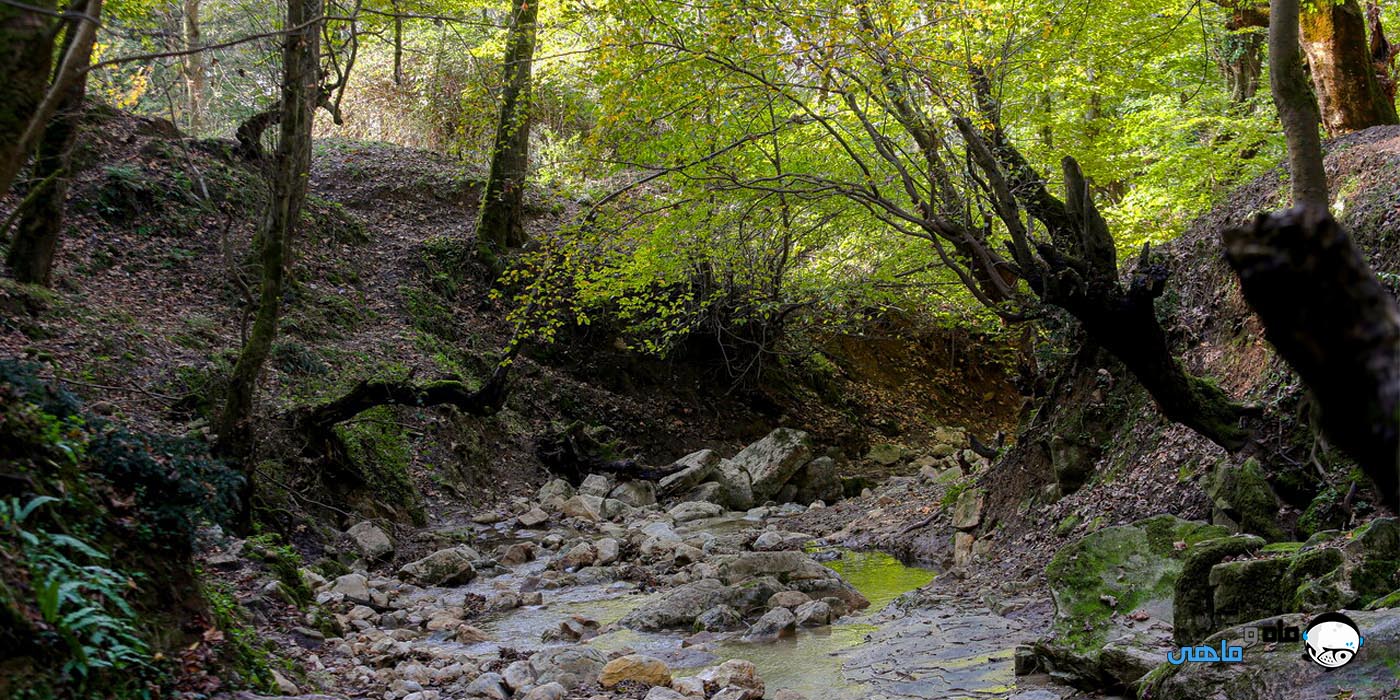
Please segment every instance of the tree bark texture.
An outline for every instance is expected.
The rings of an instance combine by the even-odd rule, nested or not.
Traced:
[[[1322,157],[1321,140],[1317,126],[1320,120],[1318,103],[1313,98],[1299,51],[1299,0],[1271,0],[1271,16],[1269,32],[1269,42],[1272,95],[1284,128],[1289,158],[1293,204],[1327,208],[1329,200]]]
[[[7,255],[7,263],[18,281],[46,286],[51,285],[52,267],[64,219],[64,210],[70,175],[71,156],[82,115],[87,80],[85,74],[76,79],[63,93],[54,118],[47,124],[40,141],[33,179],[39,183],[30,197]],[[64,39],[62,53],[73,52],[82,67],[90,63],[95,37],[93,33],[80,31],[80,20],[70,20]],[[102,0],[89,0],[83,13],[94,18],[100,17]]]
[[[0,64],[5,65],[6,77],[0,84],[0,193],[7,192],[28,154],[21,152],[19,142],[43,98],[52,67],[54,32],[50,18],[40,12],[0,3]],[[52,11],[56,8],[55,0],[33,0],[27,3],[37,9]]]
[[[1336,136],[1378,125],[1400,123],[1393,100],[1386,94],[1377,78],[1369,47],[1363,13],[1356,0],[1322,0],[1309,3],[1309,8],[1301,13],[1301,36],[1317,95],[1323,125],[1329,136]],[[1271,40],[1271,51],[1275,49]]]
[[[523,226],[523,197],[528,165],[531,99],[531,79],[536,30],[537,0],[514,0],[504,64],[504,87],[488,178],[483,194],[477,226],[478,247],[483,257],[494,265],[496,255],[509,248],[523,244],[526,238]]]

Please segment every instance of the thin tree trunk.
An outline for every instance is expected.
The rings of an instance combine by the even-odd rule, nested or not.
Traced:
[[[1263,33],[1259,31],[1268,27],[1268,14],[1258,8],[1246,6],[1235,6],[1225,28],[1229,33],[1222,47],[1222,62],[1233,101],[1239,103],[1252,99],[1258,90],[1263,65],[1261,51],[1264,41]]]
[[[483,194],[477,228],[478,250],[482,257],[495,267],[497,255],[508,248],[523,244],[526,239],[523,226],[523,197],[528,164],[531,99],[531,78],[536,29],[537,6],[535,0],[514,0],[504,65],[504,88],[488,178]]]
[[[391,4],[395,14],[394,23],[393,81],[396,86],[401,86],[403,81],[402,67],[403,45],[402,33],[403,29],[403,18],[399,13],[399,0],[393,0]]]
[[[314,20],[322,15],[321,0],[289,0],[286,27],[306,26],[286,37],[283,50],[284,75],[281,95],[280,137],[273,165],[269,208],[257,240],[260,250],[262,277],[259,305],[252,329],[235,365],[217,431],[221,450],[236,455],[246,455],[251,449],[250,420],[257,380],[276,336],[289,242],[292,238],[305,199],[310,162],[313,119],[318,93],[319,47],[321,28]]]
[[[82,114],[87,74],[82,74],[64,92],[54,119],[47,125],[40,142],[34,177],[40,183],[21,219],[18,230],[7,255],[7,262],[17,281],[50,286],[52,265],[62,227],[72,152]],[[95,37],[93,33],[80,31],[81,20],[71,20],[65,34],[62,54],[72,53],[83,67],[89,64]],[[100,17],[102,0],[89,0],[83,13],[93,18]]]
[[[1271,14],[1269,38],[1271,85],[1274,101],[1284,128],[1290,166],[1292,197],[1295,205],[1320,207],[1325,210],[1328,206],[1327,182],[1322,160],[1321,139],[1318,131],[1319,107],[1312,94],[1299,50],[1299,0],[1271,0]]]
[[[1316,89],[1323,125],[1330,137],[1379,125],[1400,123],[1393,100],[1387,95],[1377,80],[1368,45],[1363,14],[1356,0],[1311,2],[1301,16],[1302,40]]]
[[[203,105],[206,80],[205,71],[205,61],[202,51],[185,55],[183,68],[187,98],[187,127],[192,134],[197,134],[202,126]],[[199,17],[201,0],[183,0],[182,10],[185,42],[185,50],[196,51],[202,47],[202,36]]]
[[[28,155],[20,149],[20,139],[38,108],[50,79],[54,37],[53,26],[46,15],[37,11],[0,3],[0,63],[5,66],[6,76],[0,83],[0,194],[7,192]],[[38,10],[53,11],[57,6],[55,0],[31,0],[27,4]]]

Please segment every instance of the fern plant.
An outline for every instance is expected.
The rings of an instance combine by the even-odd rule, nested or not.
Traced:
[[[104,670],[150,670],[150,649],[135,629],[136,614],[124,597],[131,584],[128,577],[107,566],[109,556],[80,539],[71,535],[25,526],[37,510],[60,499],[39,495],[23,504],[16,497],[0,501],[0,533],[16,541],[29,566],[35,606],[52,633],[66,646],[69,653],[61,672],[81,686],[95,673]]]

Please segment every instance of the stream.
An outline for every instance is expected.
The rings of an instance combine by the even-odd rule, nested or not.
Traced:
[[[795,690],[810,700],[844,700],[860,698],[1005,698],[1013,692],[1012,647],[1030,637],[1020,623],[987,611],[920,599],[917,591],[936,579],[933,569],[900,561],[887,553],[827,547],[813,552],[872,603],[864,611],[844,616],[831,625],[797,629],[795,635],[770,642],[743,642],[737,634],[700,635],[698,640],[680,631],[637,632],[614,623],[661,592],[643,593],[631,582],[602,580],[545,591],[545,604],[486,614],[477,624],[494,640],[465,646],[443,636],[423,643],[443,645],[455,653],[472,656],[491,655],[504,648],[542,648],[580,644],[576,641],[541,641],[572,615],[597,622],[601,633],[583,643],[606,652],[637,652],[664,660],[679,678],[728,659],[743,659],[753,663],[769,688]],[[472,593],[484,595],[514,587],[545,569],[544,561],[534,561],[490,578],[483,577],[446,595],[453,597]],[[686,531],[745,537],[763,529],[763,523],[739,518],[716,519],[687,525]]]

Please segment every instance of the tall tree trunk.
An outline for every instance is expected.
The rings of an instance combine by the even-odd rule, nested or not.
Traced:
[[[322,13],[321,0],[289,0],[286,27],[305,27],[286,36],[283,49],[284,74],[281,93],[280,137],[272,166],[270,207],[257,238],[262,269],[259,304],[253,326],[235,365],[217,429],[219,445],[223,451],[237,455],[246,455],[252,446],[249,425],[257,381],[276,335],[285,276],[284,265],[288,256],[288,246],[298,222],[306,194],[310,160],[313,120],[318,91],[320,23],[315,21]]]
[[[477,228],[478,250],[482,257],[495,266],[496,256],[507,248],[523,244],[526,239],[523,226],[523,197],[528,164],[532,63],[535,44],[537,8],[535,0],[513,0],[513,10],[504,63],[504,88],[488,178],[483,194]]]
[[[192,134],[197,134],[201,128],[206,80],[204,55],[201,51],[185,55],[183,69],[187,98],[187,127]],[[200,10],[200,0],[183,0],[182,9],[185,44],[186,51],[196,51],[203,46],[199,16]]]
[[[1288,145],[1295,208],[1257,217],[1251,225],[1222,234],[1227,258],[1239,277],[1243,294],[1263,322],[1266,336],[1311,390],[1321,410],[1321,426],[1334,443],[1353,458],[1374,481],[1383,501],[1392,509],[1400,508],[1400,307],[1371,270],[1346,231],[1329,215],[1327,189],[1317,126],[1317,107],[1308,92],[1297,52],[1299,0],[1272,0],[1269,42],[1273,91]]]
[[[1381,19],[1381,11],[1378,3],[1373,0],[1367,3],[1367,18],[1370,29],[1368,46],[1375,69],[1377,81],[1386,97],[1393,102],[1396,96],[1396,85],[1394,77],[1394,65],[1395,49],[1387,39]]]
[[[63,93],[54,118],[48,124],[41,139],[34,174],[39,190],[29,195],[27,208],[23,213],[18,230],[7,255],[7,262],[17,281],[50,286],[53,261],[63,223],[63,215],[70,174],[71,155],[81,118],[86,86],[86,74],[82,74]],[[88,20],[70,20],[65,35],[62,54],[72,53],[83,67],[90,63],[95,34],[81,31],[80,23]],[[83,13],[94,19],[100,17],[102,0],[88,0]]]
[[[5,66],[6,76],[0,83],[0,195],[8,191],[16,174],[28,155],[21,151],[19,142],[43,98],[45,89],[49,82],[52,63],[54,34],[52,24],[47,16],[38,10],[53,11],[56,7],[56,0],[30,0],[31,10],[0,2],[0,64]]]
[[[1311,2],[1308,9],[1301,14],[1302,43],[1307,56],[1320,107],[1323,125],[1330,137],[1378,125],[1400,123],[1393,100],[1385,92],[1376,78],[1374,66],[1370,55],[1363,14],[1356,0],[1329,1]]]
[[[400,13],[398,0],[392,0],[392,8],[394,13],[393,56],[393,79],[395,86],[401,86],[403,81],[402,67],[403,45],[403,18]]]

